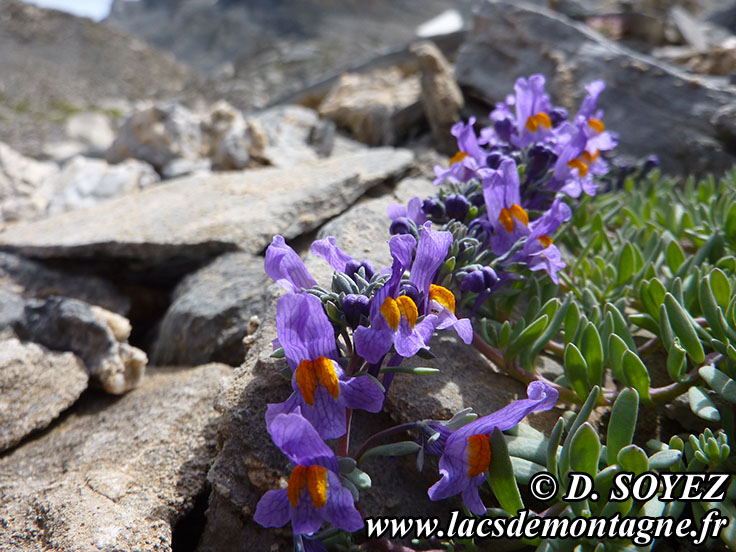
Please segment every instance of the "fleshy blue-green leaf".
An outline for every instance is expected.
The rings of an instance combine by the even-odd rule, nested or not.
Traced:
[[[500,429],[496,428],[490,438],[490,444],[492,452],[489,469],[486,473],[486,478],[496,498],[503,509],[514,515],[525,508],[514,475],[513,465],[509,456],[504,436]]]
[[[665,296],[665,307],[670,325],[674,333],[680,340],[682,346],[695,364],[701,364],[705,358],[704,350],[699,338],[689,316],[682,306],[677,302],[672,294],[668,293]]]
[[[602,385],[603,371],[603,349],[601,339],[597,329],[592,323],[589,323],[584,331],[581,342],[581,352],[587,365],[588,381],[589,385]]]
[[[601,444],[596,431],[590,424],[586,422],[578,429],[572,437],[572,441],[570,451],[570,465],[572,470],[576,472],[583,472],[595,477],[598,470],[598,466],[601,450]]]
[[[638,355],[630,350],[627,350],[623,356],[623,371],[629,385],[637,390],[641,399],[647,402],[650,402],[649,388],[651,384],[650,376],[646,367],[641,360]]]
[[[736,403],[736,382],[713,365],[707,365],[699,368],[699,374],[708,385],[712,389],[728,401],[732,403]]]
[[[618,465],[625,471],[634,473],[636,476],[649,470],[649,464],[647,456],[644,450],[635,445],[630,445],[620,450],[617,459]]]
[[[617,459],[619,451],[632,443],[638,417],[639,403],[639,396],[636,390],[631,388],[626,388],[618,396],[613,405],[608,426],[606,443],[607,459],[609,465],[615,463]]]
[[[568,382],[573,390],[577,393],[579,397],[584,398],[587,396],[589,387],[588,376],[588,369],[587,364],[580,351],[573,343],[569,343],[565,348],[564,357],[564,371]]]
[[[688,397],[691,410],[698,416],[706,420],[713,421],[720,421],[720,414],[716,406],[708,396],[705,390],[697,386],[693,386],[688,391]]]

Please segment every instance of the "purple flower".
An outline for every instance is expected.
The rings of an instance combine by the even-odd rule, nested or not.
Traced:
[[[523,148],[534,142],[542,141],[551,132],[552,122],[549,113],[552,109],[549,97],[544,91],[545,79],[542,74],[535,74],[526,79],[522,77],[517,80],[514,87],[516,111],[516,136],[512,137],[511,142],[518,147]]]
[[[520,204],[519,177],[515,162],[507,157],[501,164],[498,170],[488,172],[483,181],[483,187],[488,219],[494,230],[490,242],[492,251],[500,256],[508,252],[521,238],[527,237],[519,252],[512,257],[511,262],[526,262],[531,270],[545,270],[554,282],[558,284],[557,272],[565,266],[558,249],[553,244],[549,234],[553,233],[561,223],[571,218],[571,209],[558,197],[546,212],[538,219],[530,223],[528,213]]]
[[[266,420],[269,427],[279,415],[294,412],[298,409],[324,439],[341,437],[346,431],[346,408],[362,409],[372,412],[379,412],[383,405],[383,389],[376,381],[366,376],[347,378],[337,361],[338,355],[335,343],[333,327],[329,321],[318,298],[309,294],[288,294],[279,298],[277,305],[276,323],[280,343],[293,372],[292,379],[293,394],[283,403],[267,405]]]
[[[406,206],[399,204],[392,204],[387,207],[387,215],[393,222],[400,218],[405,218],[413,221],[418,226],[423,224],[428,220],[422,208],[422,200],[418,197],[414,197],[409,200]]]
[[[473,514],[480,515],[485,514],[486,508],[479,495],[478,488],[484,480],[484,473],[488,470],[492,453],[489,439],[495,428],[502,431],[513,427],[531,412],[547,410],[553,407],[558,398],[558,391],[539,380],[530,384],[527,389],[528,398],[515,401],[498,411],[473,421],[457,430],[447,437],[443,453],[439,462],[439,470],[442,478],[429,489],[428,493],[431,500],[435,501],[461,494],[464,503]]]
[[[288,291],[297,293],[304,289],[309,289],[317,284],[309,272],[298,254],[290,247],[285,242],[284,238],[279,235],[275,235],[272,240],[266,251],[265,260],[265,272],[280,286]]]
[[[446,180],[457,183],[466,181],[473,177],[477,169],[484,166],[487,153],[481,148],[473,127],[476,121],[475,117],[471,117],[467,124],[461,121],[451,127],[451,134],[457,138],[459,151],[450,160],[449,167],[445,168],[438,165],[434,167],[436,177],[432,184],[438,185]]]
[[[321,257],[326,260],[335,271],[343,272],[348,276],[352,278],[357,271],[362,267],[364,269],[366,279],[370,280],[373,276],[375,272],[371,263],[366,260],[359,262],[349,255],[343,252],[336,244],[336,238],[329,236],[327,238],[314,241],[310,247],[310,252],[314,255]]]
[[[339,477],[339,468],[337,458],[306,419],[297,412],[290,414],[281,414],[273,420],[268,429],[273,441],[289,459],[294,466],[286,489],[267,491],[257,504],[254,520],[264,527],[283,527],[290,519],[294,534],[314,534],[325,521],[340,529],[353,532],[363,527],[362,517],[355,507],[353,497],[349,489],[343,487]]]
[[[433,333],[437,317],[433,315],[427,316],[419,323],[419,311],[415,302],[408,296],[398,294],[402,275],[411,262],[413,252],[416,241],[412,235],[394,235],[389,241],[389,245],[393,259],[391,277],[376,293],[372,299],[370,313],[370,328],[359,326],[354,333],[356,352],[371,364],[378,363],[393,345],[397,353],[403,357],[410,357],[416,354],[420,349],[425,348]]]

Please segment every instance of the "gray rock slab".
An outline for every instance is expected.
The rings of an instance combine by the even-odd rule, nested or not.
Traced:
[[[23,321],[15,327],[18,335],[24,339],[39,343],[53,350],[74,352],[82,359],[91,377],[109,393],[122,394],[137,386],[143,378],[147,361],[146,353],[127,343],[131,328],[129,322],[122,316],[75,299],[54,296],[44,300],[26,300]]]
[[[99,306],[122,315],[126,315],[130,307],[130,300],[124,295],[111,283],[98,277],[73,274],[60,270],[49,268],[38,262],[13,254],[0,251],[0,288],[4,288],[27,298],[46,298],[53,295],[68,297],[81,300],[91,304]]]
[[[61,214],[30,224],[16,225],[0,233],[0,248],[10,248],[30,256],[93,259],[97,262],[111,258],[133,261],[141,271],[167,261],[174,263],[184,260],[206,260],[222,252],[239,248],[257,254],[270,242],[274,234],[282,234],[288,239],[314,229],[327,219],[342,212],[367,190],[383,181],[396,178],[407,170],[414,157],[410,151],[390,148],[377,148],[352,154],[329,158],[287,169],[267,168],[204,176],[194,176],[171,181],[130,196],[121,197],[89,208]]]
[[[15,445],[33,431],[44,428],[75,402],[87,387],[88,375],[82,362],[73,353],[57,353],[51,352],[34,343],[23,343],[14,338],[0,340],[0,452]]]
[[[0,549],[9,551],[44,550],[84,552],[108,552],[126,550],[171,551],[172,524],[192,509],[196,496],[204,490],[206,473],[215,452],[213,424],[218,416],[212,405],[217,387],[231,369],[222,365],[207,365],[190,369],[154,369],[142,386],[121,398],[92,393],[84,396],[69,415],[51,430],[0,459],[0,495],[2,499],[2,530],[0,534]]]
[[[246,253],[235,252],[224,254],[202,269],[186,277],[173,292],[172,303],[161,322],[152,354],[152,363],[159,365],[196,365],[211,361],[222,362],[235,366],[242,364],[245,354],[243,339],[246,335],[251,318],[262,316],[266,306],[266,287],[270,281],[264,271],[264,258]]]
[[[471,94],[491,104],[501,101],[511,92],[517,77],[540,73],[547,77],[547,89],[556,101],[575,111],[585,93],[583,85],[596,79],[604,79],[608,85],[598,102],[605,111],[604,120],[608,128],[620,134],[619,152],[639,158],[656,152],[666,171],[680,173],[719,171],[729,168],[736,160],[731,149],[720,139],[711,118],[721,106],[736,103],[736,88],[716,85],[713,81],[693,76],[612,42],[583,24],[574,22],[554,12],[535,6],[486,0],[476,14],[469,37],[459,50],[456,62],[456,75],[459,83]]]

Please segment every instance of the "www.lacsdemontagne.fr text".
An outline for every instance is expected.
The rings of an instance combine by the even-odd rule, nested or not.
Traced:
[[[387,537],[391,538],[490,539],[498,538],[525,539],[581,538],[602,539],[628,539],[638,546],[649,545],[653,539],[673,536],[691,539],[695,545],[701,544],[709,537],[717,537],[720,531],[728,525],[728,518],[713,508],[702,518],[699,528],[693,520],[685,518],[680,520],[670,517],[622,517],[618,514],[608,518],[594,517],[579,517],[575,518],[559,517],[542,518],[522,509],[515,517],[465,517],[457,510],[450,512],[450,518],[446,527],[442,527],[440,518],[396,518],[386,517],[366,518],[367,537],[372,538]]]

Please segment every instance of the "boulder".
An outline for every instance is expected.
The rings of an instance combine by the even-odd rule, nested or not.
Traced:
[[[412,51],[417,58],[421,75],[421,101],[425,116],[428,120],[436,148],[445,154],[452,155],[457,151],[457,142],[450,132],[451,127],[460,119],[460,112],[464,105],[464,98],[455,80],[452,68],[446,58],[435,44],[429,41],[422,41],[412,46]]]
[[[378,148],[307,163],[288,169],[269,168],[188,177],[151,187],[137,194],[119,197],[86,209],[62,213],[32,224],[16,225],[0,233],[0,247],[9,248],[37,257],[89,259],[99,263],[122,260],[126,266],[152,279],[157,271],[183,272],[225,251],[240,249],[257,254],[269,244],[274,234],[281,234],[290,239],[316,228],[325,220],[342,212],[366,191],[379,183],[399,177],[410,167],[414,156],[407,150]]]
[[[420,84],[417,74],[405,74],[398,66],[365,74],[353,73],[342,74],[318,107],[319,114],[332,120],[341,128],[347,130],[356,140],[374,146],[395,144],[423,119],[420,103]]]
[[[245,354],[243,339],[247,334],[251,319],[261,317],[266,306],[265,290],[269,281],[263,269],[263,258],[246,253],[225,253],[205,267],[186,277],[173,291],[171,304],[160,324],[158,335],[153,347],[152,360],[157,365],[196,365],[212,361],[221,362],[235,366],[242,364]]]
[[[147,162],[161,172],[167,164],[178,158],[196,160],[202,155],[204,146],[199,117],[182,105],[174,102],[163,102],[155,104],[147,103],[139,104],[128,118],[122,124],[113,143],[108,150],[106,155],[108,162],[117,163],[129,158],[135,158]]]
[[[480,7],[474,18],[473,28],[456,58],[456,74],[459,83],[467,92],[491,105],[504,99],[518,77],[542,72],[547,78],[547,88],[555,101],[574,111],[585,93],[584,84],[602,78],[607,84],[598,105],[605,110],[605,124],[620,135],[619,152],[639,159],[653,152],[659,156],[664,170],[680,174],[723,170],[731,167],[735,159],[726,145],[720,139],[710,117],[720,108],[736,102],[736,89],[684,73],[670,66],[616,44],[582,24],[540,7],[487,0]]]
[[[57,353],[51,352],[34,343],[22,343],[17,338],[0,339],[0,452],[15,445],[32,432],[46,427],[64,411],[73,404],[87,387],[88,375],[82,362],[72,353]],[[0,309],[3,309],[2,297],[0,293]]]
[[[57,213],[90,206],[112,198],[141,190],[159,181],[160,177],[148,163],[134,159],[128,159],[113,166],[102,160],[76,156],[64,166],[54,185],[55,190],[47,209],[50,214]]]
[[[130,300],[108,281],[93,276],[72,274],[49,268],[38,262],[10,253],[0,252],[0,290],[6,289],[27,298],[35,298],[42,299],[55,295],[78,299],[92,305],[96,305],[122,315],[127,315],[130,307]]]
[[[82,359],[91,377],[109,393],[122,394],[137,386],[143,378],[147,361],[146,353],[126,343],[131,330],[129,322],[122,316],[78,300],[59,297],[51,297],[45,300],[30,300],[26,302],[23,323],[15,330],[22,339],[37,342],[53,350],[74,352]]]
[[[166,552],[172,550],[172,526],[194,508],[195,498],[205,490],[205,475],[215,452],[213,425],[218,415],[211,406],[219,381],[231,371],[223,365],[207,365],[190,369],[155,369],[141,387],[120,398],[94,393],[85,394],[69,414],[50,431],[14,450],[0,459],[0,494],[3,498],[2,530],[0,534],[0,549],[11,551],[46,549],[58,552],[109,552],[121,550],[151,550]]]
[[[55,164],[47,162],[39,162],[22,155],[0,141],[0,227],[5,223],[36,219],[43,215],[50,199],[53,189],[53,184],[59,170]]]

